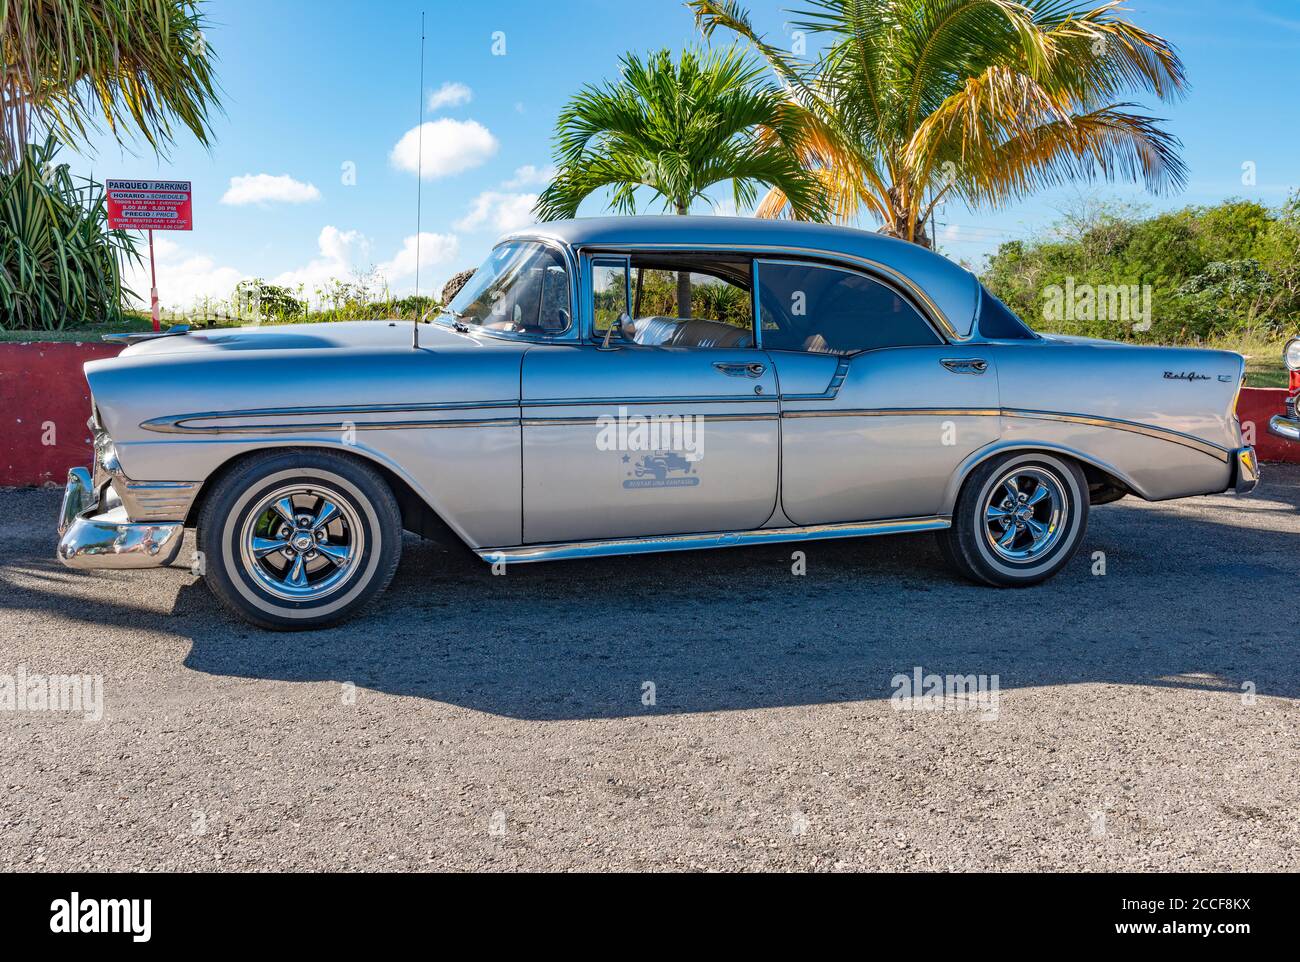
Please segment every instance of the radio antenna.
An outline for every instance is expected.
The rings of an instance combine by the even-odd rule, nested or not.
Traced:
[[[419,326],[421,318],[418,301],[421,233],[422,171],[423,124],[424,108],[424,82],[425,13],[421,11],[419,110],[417,116],[417,227],[415,251],[415,274],[414,305],[415,309],[412,334],[412,347],[419,350]]]

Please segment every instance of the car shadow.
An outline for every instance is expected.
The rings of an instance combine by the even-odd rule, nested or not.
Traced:
[[[122,591],[117,601],[77,601],[88,575],[36,564],[20,593],[0,607],[56,602],[65,616],[102,628],[146,625],[190,639],[187,668],[219,676],[290,681],[332,681],[524,720],[599,719],[658,713],[712,712],[888,698],[900,673],[997,675],[1000,689],[1084,683],[1171,687],[1300,698],[1300,660],[1289,606],[1300,539],[1300,471],[1273,481],[1239,511],[1229,498],[1192,513],[1125,501],[1095,510],[1083,550],[1057,579],[1027,590],[994,590],[960,582],[946,569],[930,536],[904,536],[512,566],[500,576],[466,549],[406,538],[402,566],[389,592],[357,619],[329,630],[276,634],[251,628],[225,612],[202,583],[181,569],[109,577],[171,577],[178,583],[169,611],[145,610]]]

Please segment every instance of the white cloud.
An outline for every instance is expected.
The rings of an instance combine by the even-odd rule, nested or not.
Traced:
[[[157,236],[154,244],[160,302],[163,309],[184,310],[204,301],[226,301],[235,287],[245,274],[236,268],[219,264],[209,256],[189,251],[165,236]],[[139,265],[128,261],[124,266],[123,283],[135,293],[135,306],[148,311],[150,301],[150,267],[146,249],[142,249],[143,259]]]
[[[422,289],[429,269],[456,257],[459,252],[459,241],[456,235],[421,232],[419,236],[419,264],[422,275]],[[416,261],[416,235],[411,235],[404,239],[402,248],[390,260],[377,265],[378,270],[385,276],[392,287],[397,280],[414,277]]]
[[[479,194],[472,203],[466,216],[455,224],[456,230],[471,231],[490,226],[498,233],[506,233],[535,223],[537,219],[532,210],[539,196],[534,193],[511,193],[495,191],[486,191]]]
[[[302,203],[320,200],[321,194],[313,184],[301,182],[288,175],[274,175],[260,173],[232,177],[228,189],[221,199],[221,203],[229,205],[240,205],[274,203]]]
[[[303,295],[314,301],[318,290],[327,288],[332,280],[349,281],[356,274],[366,272],[370,263],[370,242],[360,231],[352,230],[345,231],[327,224],[318,235],[318,255],[302,267],[283,272],[271,279],[271,283],[287,287],[296,292],[301,289]]]
[[[472,90],[467,85],[457,82],[446,82],[437,90],[431,93],[428,100],[428,110],[431,112],[439,110],[445,107],[454,107],[464,105],[472,100]]]
[[[494,155],[499,147],[498,141],[487,128],[473,120],[461,121],[445,118],[427,122],[406,132],[390,152],[390,161],[396,168],[415,173],[419,168],[419,148],[423,141],[422,171],[425,179],[434,179],[458,173],[479,166]]]
[[[534,165],[528,164],[517,168],[513,177],[502,184],[503,189],[514,190],[529,187],[545,186],[554,178],[556,171],[554,167],[539,168]]]
[[[154,243],[161,303],[165,310],[184,311],[207,304],[213,309],[227,306],[234,288],[242,280],[256,276],[264,276],[269,283],[283,286],[317,306],[321,300],[317,292],[328,289],[332,281],[351,282],[374,271],[379,284],[385,284],[396,297],[411,292],[416,260],[414,235],[407,236],[391,258],[376,263],[372,258],[373,242],[361,232],[326,225],[317,236],[317,254],[304,265],[270,277],[260,270],[245,271],[219,263],[210,256],[189,251],[165,236],[157,236]],[[420,233],[421,292],[440,291],[442,282],[435,283],[434,267],[454,260],[459,255],[459,240],[454,234]],[[143,265],[128,265],[123,280],[137,295],[135,307],[149,309],[149,264],[146,256]]]
[[[400,297],[411,289],[409,282],[414,276],[416,238],[413,234],[404,238],[401,248],[390,258],[376,263],[372,259],[373,242],[358,230],[345,231],[327,224],[318,237],[318,256],[303,267],[280,274],[270,282],[298,291],[300,286],[304,297],[314,304],[319,300],[317,291],[328,289],[334,280],[350,282],[374,269],[377,281],[387,284],[391,293]],[[421,273],[421,287],[426,293],[433,288],[425,283],[433,278],[429,269],[455,258],[459,252],[459,240],[455,235],[421,232],[419,258]]]

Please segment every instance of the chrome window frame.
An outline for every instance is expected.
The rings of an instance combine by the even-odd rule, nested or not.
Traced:
[[[515,235],[492,246],[489,256],[502,247],[532,244],[558,252],[564,264],[567,277],[569,301],[569,324],[564,330],[542,334],[534,334],[490,329],[477,324],[469,324],[444,313],[437,314],[434,321],[443,327],[452,328],[459,322],[469,329],[470,333],[507,340],[534,343],[572,342],[581,325],[576,322],[578,311],[578,264],[569,246],[547,237]]]
[[[759,277],[759,269],[762,264],[783,265],[830,270],[861,277],[872,283],[877,283],[893,293],[913,309],[929,331],[938,339],[936,344],[906,344],[883,347],[871,347],[842,352],[819,352],[796,348],[767,348],[774,351],[848,357],[881,350],[917,347],[937,347],[949,343],[922,309],[902,291],[895,286],[867,272],[839,264],[821,262],[808,258],[777,258],[755,257],[753,262],[754,278],[753,282],[756,320],[756,328],[761,329]]]
[[[642,252],[669,251],[686,254],[693,253],[716,255],[720,253],[736,253],[740,259],[749,259],[751,263],[751,335],[754,341],[754,347],[745,349],[756,350],[761,349],[761,334],[757,312],[757,294],[753,287],[755,254],[746,248],[721,245],[705,248],[695,245],[649,244],[630,244],[608,245],[583,245],[577,249],[579,260],[586,272],[582,287],[584,294],[584,316],[581,340],[585,342],[603,341],[603,335],[595,334],[594,299],[590,270],[594,262],[603,259],[626,258],[628,266],[628,313],[631,318],[632,304],[632,291],[630,275],[630,260],[633,255]],[[699,348],[703,350],[713,350],[716,348]]]
[[[783,259],[819,266],[834,266],[858,273],[889,287],[908,300],[939,337],[942,343],[963,344],[976,339],[977,329],[973,323],[971,333],[964,336],[959,334],[946,315],[920,286],[898,270],[877,261],[842,252],[782,245],[744,244],[637,243],[594,243],[581,245],[577,248],[582,253],[660,251],[691,252],[711,254],[728,253],[756,259]],[[756,315],[755,328],[759,326]]]
[[[597,342],[603,341],[604,333],[595,329],[594,274],[597,268],[621,265],[624,271],[625,293],[625,313],[630,319],[632,307],[632,295],[630,265],[630,254],[596,254],[590,255],[583,253],[580,257],[580,262],[583,266],[584,282],[582,286],[583,312],[587,322],[582,325],[582,340]]]

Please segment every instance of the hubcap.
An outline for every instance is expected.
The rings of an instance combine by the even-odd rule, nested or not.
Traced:
[[[1003,559],[1022,563],[1035,560],[1045,555],[1064,535],[1067,512],[1067,503],[1063,484],[1056,475],[1041,468],[1027,467],[1011,470],[993,485],[987,498],[984,513],[984,534],[990,548]]]
[[[249,514],[241,532],[240,553],[243,566],[265,590],[278,597],[291,600],[317,600],[335,592],[349,579],[364,548],[364,534],[356,509],[341,493],[326,486],[311,486],[300,484],[277,489],[263,498]]]

